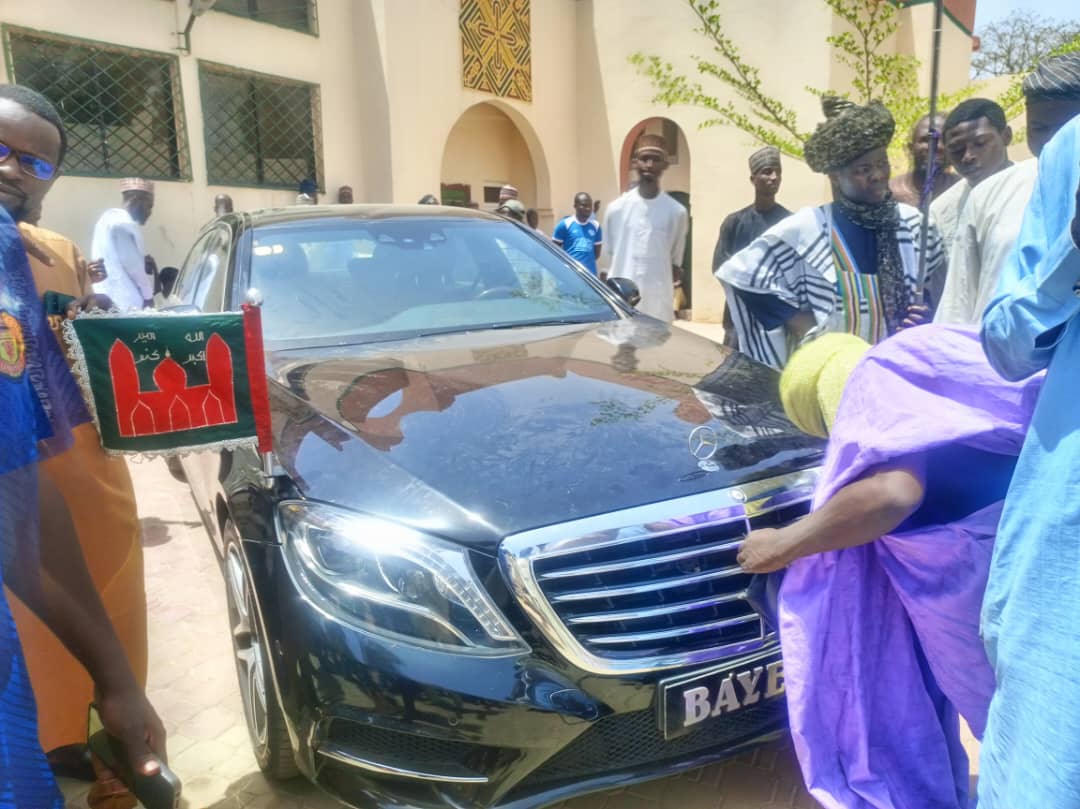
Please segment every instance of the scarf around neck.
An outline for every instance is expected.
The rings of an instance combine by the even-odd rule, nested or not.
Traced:
[[[890,336],[899,331],[910,304],[910,299],[897,237],[897,232],[901,223],[898,206],[890,194],[883,202],[874,204],[855,202],[838,193],[834,202],[856,226],[874,232],[876,237],[877,267],[882,307]]]

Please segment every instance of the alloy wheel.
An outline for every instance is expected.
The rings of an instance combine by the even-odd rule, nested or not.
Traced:
[[[256,746],[262,748],[266,745],[268,728],[268,696],[265,678],[264,650],[254,613],[246,566],[237,545],[229,542],[226,552],[225,568],[230,626],[243,706],[250,734]]]

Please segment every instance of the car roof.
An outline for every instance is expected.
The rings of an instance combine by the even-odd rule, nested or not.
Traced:
[[[506,222],[504,217],[473,209],[450,206],[377,204],[296,205],[285,207],[260,209],[222,217],[225,221],[233,216],[242,217],[246,227],[252,227],[320,219],[346,219],[367,220],[390,219],[444,219],[448,218]]]

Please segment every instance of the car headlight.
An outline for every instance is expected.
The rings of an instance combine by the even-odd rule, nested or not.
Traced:
[[[461,652],[484,654],[510,654],[528,649],[480,584],[463,549],[400,524],[323,505],[298,501],[279,503],[278,511],[285,555],[291,574],[306,594],[337,619],[370,632],[398,637],[410,642]]]

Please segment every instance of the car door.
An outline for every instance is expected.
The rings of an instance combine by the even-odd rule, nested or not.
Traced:
[[[183,305],[196,307],[199,311],[210,313],[223,311],[226,303],[226,288],[232,240],[230,227],[221,225],[202,235],[193,247],[177,279],[176,292]],[[183,457],[181,463],[191,489],[194,501],[210,528],[212,537],[217,541],[214,504],[220,487],[221,458],[219,451],[192,453]]]

